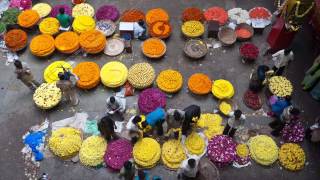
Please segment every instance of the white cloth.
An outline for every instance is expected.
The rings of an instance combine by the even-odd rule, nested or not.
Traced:
[[[235,120],[234,112],[230,112],[229,115],[230,119],[229,117],[227,124],[228,122],[228,124],[231,128],[235,128],[236,129],[243,125],[246,118],[244,114],[241,114],[241,115],[239,120]]]
[[[180,168],[178,171],[178,174],[183,175],[187,177],[193,178],[196,177],[198,170],[198,166],[200,159],[200,157],[195,155],[190,155],[188,159],[186,159],[181,163]],[[195,167],[193,168],[191,168],[188,164],[188,160],[190,159],[195,159],[196,163]]]
[[[85,129],[85,122],[87,121],[88,115],[87,113],[77,113],[73,116],[68,118],[53,122],[52,125],[52,131],[56,130],[63,127],[71,127],[82,130],[83,132]]]
[[[136,21],[134,24],[134,28],[133,26],[134,30],[134,38],[138,38],[143,34],[144,30],[144,28],[142,28]]]
[[[126,129],[132,131],[139,131],[139,128],[131,121],[133,120],[135,116],[132,116],[129,120],[127,124],[126,125]]]
[[[274,63],[274,66],[278,68],[285,66],[289,63],[289,61],[293,60],[294,56],[293,52],[291,51],[287,56],[284,54],[284,50],[281,50],[272,55],[272,59]]]

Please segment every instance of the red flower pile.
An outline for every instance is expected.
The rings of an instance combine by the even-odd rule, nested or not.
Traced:
[[[254,8],[253,8],[249,11],[249,15],[251,19],[271,19],[272,15],[269,10],[263,7],[256,7]]]
[[[253,60],[257,59],[258,55],[259,55],[259,51],[258,47],[251,43],[244,43],[244,44],[240,46],[240,54],[244,59],[249,60]]]

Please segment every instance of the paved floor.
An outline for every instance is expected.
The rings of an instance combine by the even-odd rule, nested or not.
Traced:
[[[236,6],[247,9],[261,5],[273,10],[272,2],[265,0],[217,0],[213,1],[199,0],[195,1],[187,0],[174,1],[170,0],[121,0],[115,1],[87,0],[96,7],[109,2],[118,6],[122,11],[128,8],[139,8],[145,10],[156,7],[162,7],[169,12],[174,31],[167,43],[167,52],[165,57],[159,61],[149,60],[142,56],[140,49],[140,42],[134,42],[134,55],[121,55],[113,58],[103,55],[83,57],[79,56],[72,58],[56,53],[48,59],[38,59],[31,55],[28,49],[20,55],[20,59],[27,62],[31,67],[38,80],[42,79],[43,69],[53,61],[63,59],[78,62],[90,60],[102,65],[111,60],[118,60],[124,63],[129,67],[137,62],[148,62],[153,65],[157,73],[168,68],[173,68],[182,72],[184,77],[184,87],[180,92],[169,99],[167,107],[180,108],[192,103],[199,104],[204,112],[212,112],[217,105],[217,101],[210,95],[203,97],[195,96],[189,93],[186,86],[186,81],[191,74],[198,72],[204,72],[214,79],[224,78],[232,82],[236,90],[234,100],[237,104],[248,116],[246,127],[253,128],[257,125],[264,126],[271,120],[245,107],[242,102],[242,96],[248,86],[248,78],[251,71],[257,64],[267,62],[266,58],[260,57],[256,65],[242,64],[238,54],[239,43],[231,47],[212,50],[202,61],[192,61],[185,57],[182,51],[185,41],[179,30],[181,25],[180,16],[183,9],[190,6],[197,6],[204,9],[216,5],[229,9]],[[103,116],[105,103],[104,98],[113,92],[101,86],[91,91],[78,91],[81,100],[79,106],[72,108],[68,105],[61,104],[58,108],[48,111],[42,111],[34,106],[31,92],[20,82],[16,80],[12,66],[5,66],[2,59],[0,67],[0,162],[0,180],[15,179],[19,180],[26,179],[25,172],[25,165],[20,152],[23,146],[21,136],[32,126],[39,123],[48,118],[51,122],[72,116],[76,112],[86,111],[92,119]],[[314,145],[304,142],[303,146],[307,154],[307,164],[303,171],[293,173],[281,169],[277,162],[271,167],[263,167],[256,164],[243,169],[237,169],[229,167],[220,170],[222,180],[235,179],[256,179],[267,180],[275,178],[280,179],[303,179],[314,180],[320,177],[319,164],[320,154],[318,145]],[[294,102],[304,110],[303,116],[307,122],[312,123],[314,119],[319,113],[319,103],[312,100],[310,95],[299,88],[305,70],[311,65],[314,58],[313,41],[310,29],[306,28],[299,33],[294,43],[295,61],[290,65],[287,75],[295,84]],[[50,156],[42,162],[38,173],[47,172],[53,180],[88,179],[118,179],[116,174],[104,169],[91,169],[69,162],[64,162]],[[160,175],[166,180],[175,179],[175,172],[167,171],[160,165],[151,170],[152,174]],[[263,49],[265,40],[268,30],[264,34],[256,36],[251,40]],[[128,108],[136,108],[136,97],[129,97]],[[56,0],[50,4],[64,3],[60,0]],[[267,111],[266,106],[263,111]]]

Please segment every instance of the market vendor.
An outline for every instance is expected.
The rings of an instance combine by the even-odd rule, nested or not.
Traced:
[[[136,167],[135,169],[135,165],[133,159],[129,159],[131,160],[126,161],[120,171],[119,178],[121,179],[128,180],[132,180],[134,178]]]
[[[118,129],[117,128],[114,121],[108,116],[106,116],[102,118],[98,123],[98,130],[99,130],[101,135],[108,141],[113,140],[111,139],[115,139],[117,138],[117,134],[116,136],[114,129]]]
[[[189,106],[182,111],[186,112],[184,114],[184,119],[182,125],[182,135],[186,136],[191,129],[192,126],[191,125],[195,123],[199,119],[201,114],[201,110],[200,106],[196,105],[191,105]]]
[[[256,71],[253,72],[250,76],[250,78],[249,89],[254,92],[258,92],[262,90],[263,86],[263,81],[265,80],[266,74],[266,73],[269,69],[269,67],[265,65],[259,65]]]
[[[64,8],[60,8],[59,10],[59,14],[56,17],[58,20],[60,24],[60,30],[67,31],[70,29],[70,26],[72,22],[72,20],[71,16],[65,13],[65,9]]]
[[[22,82],[33,91],[38,87],[40,86],[40,83],[35,80],[31,72],[30,68],[26,66],[26,64],[23,66],[21,61],[17,60],[15,60],[14,64],[16,69],[15,70],[15,74],[17,75],[17,79],[20,79],[21,81]]]
[[[57,81],[56,86],[61,89],[63,95],[67,100],[68,101],[74,106],[78,104],[79,102],[79,100],[76,93],[75,86],[76,83],[71,81],[70,76],[72,76],[76,79],[74,80],[77,81],[80,79],[77,76],[71,73],[67,75],[65,74],[67,73],[58,73],[59,81]]]
[[[137,116],[132,116],[129,120],[126,126],[126,129],[129,130],[129,135],[131,138],[132,145],[133,144],[135,144],[142,135],[141,131],[140,131],[138,123],[142,121],[141,116],[135,115]]]
[[[125,111],[125,99],[120,98],[120,97],[115,96],[111,96],[106,100],[106,104],[107,108],[106,113],[111,115],[117,113],[119,113],[121,116]]]
[[[307,129],[306,130],[305,135],[306,133],[306,139],[307,139],[312,142],[320,142],[320,117],[319,115],[316,119],[315,123]]]
[[[141,40],[145,40],[147,38],[146,35],[146,29],[145,22],[143,20],[139,20],[139,21],[134,23],[133,27],[134,31],[134,38]]]
[[[284,49],[277,52],[272,55],[272,60],[274,63],[273,69],[276,75],[279,76],[283,74],[283,70],[284,71],[286,66],[287,66],[290,60],[291,62],[294,58],[294,55],[291,48],[286,48],[288,49]]]
[[[163,131],[163,124],[165,120],[166,116],[165,110],[162,108],[158,107],[153,111],[148,114],[147,113],[146,120],[141,123],[142,124],[142,128],[147,128],[147,126],[149,126],[153,129],[155,128],[157,130],[157,134],[158,136],[162,136],[164,132]]]
[[[186,159],[181,163],[180,168],[177,173],[178,175],[178,179],[183,179],[196,178],[198,175],[198,167],[200,159],[201,156],[191,155],[190,155],[188,159]]]
[[[229,113],[229,117],[230,117],[227,122],[226,126],[223,132],[224,135],[229,135],[227,136],[233,137],[235,133],[240,126],[244,125],[245,120],[246,118],[244,114],[243,114],[241,110],[236,110],[233,112]]]

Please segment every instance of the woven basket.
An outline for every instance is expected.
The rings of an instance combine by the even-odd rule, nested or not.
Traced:
[[[234,30],[228,27],[224,27],[220,29],[218,33],[218,38],[224,45],[228,46],[234,44],[236,42],[237,38],[236,34]]]

